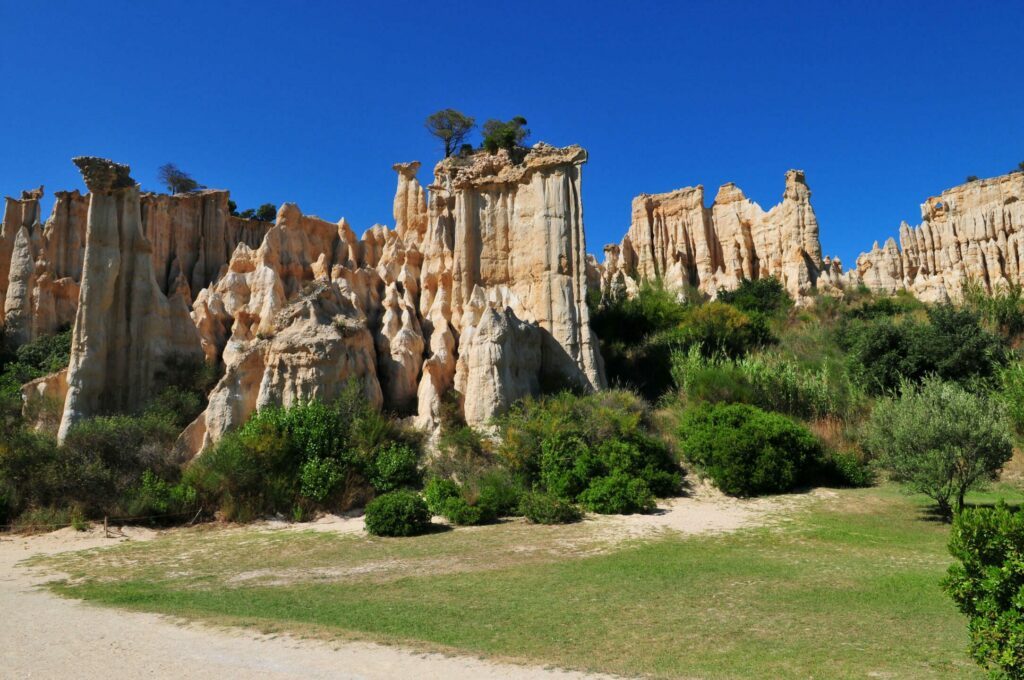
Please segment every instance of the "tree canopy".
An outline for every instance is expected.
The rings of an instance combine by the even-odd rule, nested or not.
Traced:
[[[188,173],[182,170],[172,163],[168,163],[161,166],[158,170],[158,179],[166,188],[171,194],[188,193],[196,191],[205,187],[198,182]]]
[[[461,147],[466,138],[475,126],[475,119],[451,108],[435,112],[426,118],[425,126],[430,134],[441,140],[444,146],[444,154],[446,158],[450,156]]]
[[[490,153],[495,153],[500,149],[511,151],[522,144],[529,135],[531,131],[526,127],[527,121],[523,116],[517,116],[506,122],[495,119],[489,119],[483,124],[482,131],[484,137],[482,147]]]

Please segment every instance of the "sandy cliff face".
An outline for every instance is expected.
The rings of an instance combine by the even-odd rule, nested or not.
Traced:
[[[163,363],[171,354],[186,355],[200,353],[199,337],[191,323],[186,302],[178,289],[168,298],[159,287],[153,265],[151,244],[143,233],[140,194],[126,166],[93,157],[74,158],[90,191],[82,277],[73,335],[71,358],[67,373],[67,392],[58,437],[62,439],[76,422],[101,412],[133,410],[152,396],[157,374],[164,368]]]
[[[822,258],[818,225],[810,200],[811,194],[802,171],[790,170],[787,174],[782,202],[766,212],[757,204],[746,198],[738,187],[731,183],[721,186],[711,206],[706,208],[703,186],[689,187],[662,194],[644,194],[634,199],[629,230],[621,243],[605,246],[605,262],[594,269],[603,296],[612,298],[635,294],[642,281],[659,279],[670,289],[683,293],[689,286],[712,296],[721,288],[734,288],[743,279],[777,277],[797,300],[816,288],[837,287],[841,266],[838,260]]]
[[[9,342],[18,345],[74,324],[84,263],[87,215],[91,198],[76,191],[56,192],[53,210],[45,224],[39,223],[39,202],[43,194],[41,187],[31,192],[24,192],[21,199],[8,198],[0,234],[0,321]],[[173,196],[141,193],[139,199],[141,233],[149,241],[152,264],[159,288],[164,295],[181,294],[191,304],[192,295],[217,279],[238,242],[257,247],[271,224],[230,216],[227,205],[228,191],[204,191]]]
[[[858,256],[855,279],[875,291],[890,293],[906,289],[925,301],[942,301],[959,298],[967,281],[975,282],[990,292],[1011,283],[1024,283],[1024,171],[998,177],[970,182],[945,191],[940,196],[929,198],[921,207],[922,223],[914,228],[904,223],[899,227],[899,245],[890,237],[881,248],[876,241],[872,250]]]
[[[45,228],[38,221],[38,195],[9,200],[4,229],[7,273],[4,291],[7,326],[23,342],[74,320],[72,358],[67,371],[26,387],[27,400],[63,400],[60,438],[78,421],[102,412],[132,410],[154,395],[170,358],[197,357],[223,367],[223,376],[210,394],[207,410],[181,435],[181,449],[193,454],[244,422],[257,408],[335,396],[354,379],[372,403],[412,417],[426,429],[436,428],[444,393],[457,387],[468,422],[483,426],[517,399],[553,382],[593,389],[604,385],[603,372],[585,301],[588,272],[580,196],[581,168],[587,155],[580,147],[555,148],[540,143],[514,161],[506,152],[443,161],[437,165],[429,195],[415,177],[419,163],[398,164],[393,230],[377,225],[357,236],[344,219],[335,224],[303,213],[293,204],[282,205],[273,226],[229,217],[226,191],[167,196],[141,193],[125,166],[99,158],[75,158],[90,193],[61,192]]]

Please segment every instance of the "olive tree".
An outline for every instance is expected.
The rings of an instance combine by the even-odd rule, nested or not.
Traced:
[[[444,146],[444,154],[446,158],[456,152],[462,145],[466,138],[475,126],[475,119],[454,109],[449,108],[434,113],[427,117],[425,125],[429,133],[441,140]]]
[[[993,479],[1012,455],[1012,445],[1004,406],[995,400],[967,391],[958,385],[930,377],[918,388],[905,382],[898,396],[879,400],[864,428],[862,443],[894,481],[904,484],[910,491],[922,493],[933,499],[946,517],[954,510],[963,510],[965,493]]]
[[[199,189],[205,188],[187,173],[170,162],[161,166],[158,170],[158,179],[167,189],[172,194],[187,193],[195,191]]]

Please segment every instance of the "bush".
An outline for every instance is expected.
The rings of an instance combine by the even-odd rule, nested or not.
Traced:
[[[461,495],[461,490],[458,484],[451,480],[442,478],[434,477],[429,480],[426,485],[423,492],[428,508],[432,514],[439,515],[443,514],[445,504],[448,499],[457,497]]]
[[[950,566],[943,585],[961,612],[969,617],[970,653],[978,664],[992,672],[993,677],[1024,678],[1024,606],[1020,594],[1024,589],[1024,571],[1021,567],[1021,556],[1024,552],[1024,516],[1001,503],[995,508],[966,509],[957,515],[952,528],[949,550],[959,563]]]
[[[587,487],[598,466],[598,462],[592,454],[589,447],[582,437],[570,432],[557,432],[541,441],[540,483],[548,492],[560,498],[574,499]]]
[[[365,526],[370,535],[394,537],[419,535],[426,532],[430,525],[430,514],[424,499],[417,493],[406,489],[383,494],[367,504],[365,511]]]
[[[686,413],[679,431],[681,447],[689,460],[700,466],[720,490],[730,495],[749,496],[788,491],[808,480],[821,456],[820,445],[808,430],[784,417],[745,404],[700,404]]]
[[[819,470],[816,475],[818,483],[830,486],[838,487],[859,488],[872,486],[875,482],[875,475],[870,466],[853,452],[845,451],[829,451],[824,454]]]
[[[744,312],[771,316],[792,306],[792,300],[778,279],[773,277],[758,279],[744,279],[737,288],[731,291],[723,290],[717,292],[717,301],[733,305]]]
[[[535,492],[522,495],[520,506],[520,511],[530,522],[538,524],[562,524],[575,522],[581,520],[582,514],[576,506],[557,497],[549,494]]]
[[[15,399],[20,410],[21,400],[20,387],[28,382],[65,368],[69,364],[72,335],[71,329],[40,337],[13,350],[6,346],[0,353],[0,381],[0,398]]]
[[[525,118],[518,116],[506,122],[495,119],[489,119],[482,126],[483,141],[482,146],[489,153],[495,153],[500,149],[511,151],[522,145],[523,141],[529,136],[530,132],[525,126],[527,122]]]
[[[609,475],[592,480],[588,488],[579,495],[579,502],[590,511],[605,514],[628,514],[650,512],[655,508],[654,496],[644,480],[630,475],[620,470],[616,470]]]
[[[1002,339],[985,330],[974,312],[965,309],[959,310],[949,305],[937,305],[927,309],[927,324],[907,319],[897,323],[882,319],[845,326],[840,332],[840,342],[847,351],[850,374],[869,392],[876,395],[896,390],[904,379],[919,383],[925,376],[934,374],[945,380],[954,381],[966,386],[982,386],[991,383],[1000,366],[1006,362],[1006,351]]]
[[[670,339],[683,348],[698,346],[705,356],[722,355],[728,357],[739,357],[753,349],[773,343],[775,339],[771,334],[765,321],[760,315],[749,315],[738,309],[723,302],[715,301],[696,307],[691,308],[681,327],[670,335]]]
[[[609,391],[585,396],[565,393],[540,399],[527,399],[516,404],[500,421],[501,443],[499,452],[521,486],[550,494],[570,502],[576,501],[595,481],[615,474],[643,481],[649,492],[663,496],[677,494],[681,483],[681,471],[665,445],[655,436],[646,404],[630,392]]]
[[[1019,284],[1014,283],[989,293],[977,282],[971,281],[964,286],[964,303],[977,314],[988,327],[1008,338],[1012,338],[1024,332],[1024,288]]]
[[[899,397],[879,400],[864,429],[863,447],[877,457],[878,465],[889,472],[892,479],[907,486],[909,490],[927,495],[937,503],[941,513],[949,517],[953,508],[951,501],[956,499],[956,509],[963,509],[965,492],[994,478],[1013,452],[1003,407],[997,401],[968,392],[957,385],[929,377],[920,388],[905,383]]]
[[[227,520],[246,521],[262,516],[277,514],[291,515],[300,507],[303,517],[319,510],[344,510],[369,495],[371,485],[381,491],[418,483],[417,454],[413,440],[371,407],[354,382],[333,403],[305,402],[286,408],[266,408],[259,411],[240,429],[227,435],[190,465],[185,474],[186,480],[195,487],[204,506],[209,509],[216,508]]]
[[[1014,362],[1001,371],[999,377],[1001,388],[999,395],[1005,406],[1012,425],[1018,436],[1024,436],[1024,363]]]
[[[489,508],[496,517],[502,517],[513,516],[517,514],[523,489],[507,472],[499,468],[494,468],[485,472],[468,486],[475,489],[478,504]]]
[[[484,504],[472,504],[461,495],[446,500],[443,509],[442,515],[449,521],[456,525],[465,526],[479,525],[492,522],[498,517],[493,509]]]
[[[417,487],[421,481],[418,466],[419,455],[412,447],[407,444],[399,442],[391,442],[377,452],[371,466],[370,481],[376,492],[388,492],[404,487]]]

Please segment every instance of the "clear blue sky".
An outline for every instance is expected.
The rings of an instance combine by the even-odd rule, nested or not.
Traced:
[[[69,159],[78,154],[102,155],[130,164],[143,187],[155,188],[156,167],[172,160],[208,186],[229,188],[241,207],[288,200],[328,220],[346,216],[359,232],[375,222],[392,223],[393,161],[422,160],[424,182],[440,151],[421,126],[426,114],[449,105],[479,118],[528,117],[534,141],[583,144],[591,153],[584,175],[585,224],[591,253],[625,233],[633,195],[702,183],[712,198],[719,184],[732,180],[765,208],[779,201],[788,167],[806,170],[826,252],[840,255],[847,265],[874,241],[895,233],[901,219],[918,222],[920,201],[972,175],[1003,174],[1024,158],[1024,1],[971,2],[628,2],[480,2],[44,2],[0,0],[0,192],[10,194],[44,182],[48,190],[83,187]]]

